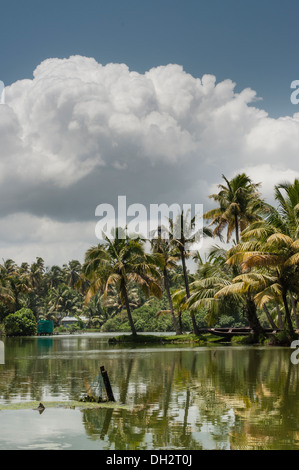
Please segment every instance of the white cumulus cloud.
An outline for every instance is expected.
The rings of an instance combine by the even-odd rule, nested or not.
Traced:
[[[239,171],[245,171],[257,181],[262,181],[264,197],[272,197],[274,183],[299,176],[299,113],[275,119],[255,106],[257,99],[256,92],[249,88],[237,93],[235,83],[229,79],[220,82],[210,73],[198,78],[186,73],[180,65],[172,64],[153,68],[144,73],[133,72],[124,64],[101,64],[92,58],[73,56],[66,59],[48,58],[36,68],[31,79],[17,81],[5,89],[5,104],[0,105],[0,138],[1,146],[0,163],[2,235],[2,258],[13,252],[34,253],[29,247],[41,248],[33,257],[51,251],[51,238],[56,241],[56,252],[70,254],[69,245],[92,239],[91,226],[96,223],[93,212],[100,202],[115,202],[118,195],[127,195],[130,203],[137,202],[147,204],[158,202],[201,203],[210,205],[207,196],[220,181],[223,172],[228,178]],[[30,223],[24,223],[18,237],[9,235],[16,231],[15,215],[33,218]],[[81,236],[75,241],[71,238],[69,227],[77,222],[80,226],[72,226]],[[48,236],[42,230],[46,225]],[[61,250],[57,250],[57,243],[61,244]],[[88,235],[83,224],[89,227]]]

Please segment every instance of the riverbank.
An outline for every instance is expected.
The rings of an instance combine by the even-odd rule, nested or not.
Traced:
[[[227,343],[245,345],[255,345],[253,344],[272,346],[290,346],[291,341],[284,331],[270,337],[261,337],[257,339],[252,335],[226,337],[216,336],[210,333],[204,334],[197,336],[193,334],[174,335],[163,335],[143,334],[132,335],[126,334],[112,337],[108,339],[108,344],[184,344],[203,345],[209,343]]]
[[[222,338],[211,334],[205,334],[198,336],[191,334],[174,335],[176,334],[166,335],[168,334],[162,335],[145,334],[130,335],[126,334],[124,335],[114,336],[108,339],[108,343],[111,344],[172,344],[186,344],[203,345],[207,343],[227,342],[226,338]]]

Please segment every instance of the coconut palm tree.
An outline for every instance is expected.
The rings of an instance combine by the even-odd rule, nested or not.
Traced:
[[[108,308],[103,305],[102,296],[100,292],[97,292],[90,300],[87,306],[84,306],[82,310],[82,314],[88,318],[88,326],[91,327],[96,327],[96,328],[100,327],[107,321],[109,317]]]
[[[56,288],[49,289],[46,308],[47,312],[44,316],[49,320],[49,315],[53,320],[55,317],[55,323],[59,323],[60,320],[65,316],[76,316],[82,313],[83,298],[80,294],[66,285],[61,285]]]
[[[202,216],[207,220],[211,220],[210,225],[216,225],[213,235],[222,239],[222,231],[227,228],[227,243],[231,240],[232,234],[235,233],[235,241],[239,244],[240,237],[240,233],[253,221],[261,219],[262,214],[266,211],[266,204],[260,198],[260,194],[258,190],[260,183],[256,184],[244,173],[242,173],[229,180],[223,174],[222,177],[226,184],[219,184],[220,191],[216,194],[208,196],[218,203],[218,207],[207,212]]]
[[[69,264],[64,264],[63,267],[64,277],[65,281],[73,290],[80,280],[80,276],[82,267],[80,262],[77,260],[73,260],[68,263]]]
[[[102,300],[102,304],[107,310],[107,315],[112,318],[117,314],[121,312],[123,308],[123,305],[120,298],[117,288],[112,284],[109,289],[109,296],[103,299]],[[135,287],[133,283],[129,283],[127,287],[128,293],[129,302],[131,310],[140,307],[140,298],[139,294],[138,287]]]
[[[280,315],[279,302],[283,305],[288,332],[291,338],[295,335],[291,315],[293,314],[297,329],[299,322],[296,307],[298,295],[299,271],[298,265],[299,261],[299,180],[295,179],[293,183],[284,182],[275,186],[274,193],[277,207],[268,206],[268,213],[265,219],[253,223],[242,232],[242,244],[231,249],[230,258],[228,262],[234,264],[241,263],[244,274],[237,280],[243,282],[244,288],[255,289],[255,300],[258,306],[263,308],[269,302],[275,304],[276,310]]]
[[[41,257],[37,257],[35,262],[32,263],[28,272],[33,289],[34,288],[38,288],[41,284],[44,273],[45,272],[44,261]]]
[[[32,288],[27,270],[25,266],[19,268],[17,264],[13,260],[9,259],[4,261],[0,268],[0,276],[2,281],[3,300],[7,300],[11,307],[14,312],[20,309],[23,305],[24,298],[24,294],[31,292]]]
[[[45,275],[47,285],[51,288],[58,288],[59,285],[64,283],[64,275],[63,271],[61,267],[56,265],[52,265],[50,269],[47,269],[47,271]]]
[[[14,294],[7,279],[1,273],[1,266],[0,268],[0,299],[4,304],[8,306],[10,312],[14,310],[15,299],[14,298]]]
[[[186,295],[187,298],[190,298],[190,293],[189,280],[186,261],[192,254],[192,245],[197,241],[200,236],[204,237],[212,235],[211,231],[205,227],[203,229],[200,233],[195,226],[195,216],[190,220],[189,216],[182,211],[173,222],[170,218],[169,223],[170,229],[169,236],[172,246],[175,246],[179,254],[182,265]],[[193,328],[193,333],[198,336],[199,334],[199,330],[196,323],[194,311],[190,311]]]
[[[270,206],[270,211],[267,220],[268,224],[272,225],[279,231],[289,236],[294,240],[299,238],[299,180],[295,179],[293,183],[285,182],[276,185],[274,189],[274,194],[277,204],[277,208]]]
[[[167,238],[163,238],[161,231],[161,225],[158,230],[157,238],[153,238],[151,241],[152,252],[160,254],[162,262],[162,271],[164,286],[168,301],[169,307],[169,312],[171,316],[174,329],[177,335],[182,334],[181,324],[177,322],[174,311],[170,288],[170,283],[169,270],[175,269],[178,258],[178,253],[174,246]]]
[[[185,302],[185,307],[192,311],[195,311],[200,308],[205,308],[208,312],[207,319],[209,324],[213,325],[221,313],[225,312],[225,300],[216,299],[215,295],[220,289],[227,285],[230,285],[233,276],[232,271],[225,263],[227,257],[225,249],[215,246],[210,248],[209,252],[205,261],[198,257],[198,261],[197,270],[195,275],[196,279],[190,284],[190,298],[185,297],[182,301]],[[182,291],[177,291],[174,297],[174,301],[177,301],[181,297]]]
[[[251,290],[254,294],[254,299],[257,305],[262,307],[269,302],[274,301],[281,301],[283,305],[288,332],[290,337],[294,337],[294,330],[289,303],[290,296],[299,295],[299,272],[298,268],[299,260],[299,240],[294,240],[289,236],[277,231],[275,227],[266,224],[264,228],[258,227],[256,232],[253,227],[242,236],[247,240],[230,250],[230,256],[228,260],[228,264],[241,264],[243,273],[234,280],[238,284],[246,291]],[[265,240],[262,235],[268,235]]]
[[[104,298],[108,296],[111,286],[115,286],[118,290],[122,304],[124,305],[126,309],[131,330],[133,337],[137,334],[133,320],[129,298],[128,289],[129,283],[134,283],[138,284],[146,296],[151,294],[162,297],[162,290],[160,284],[160,275],[158,269],[158,264],[161,259],[154,255],[146,254],[143,241],[139,238],[134,238],[127,236],[121,228],[117,228],[112,239],[105,237],[105,244],[100,244],[91,248],[86,252],[85,261],[83,268],[84,274],[91,283],[86,295],[86,303],[98,290],[102,291]]]
[[[197,309],[203,307],[208,311],[207,319],[209,324],[212,325],[217,321],[220,315],[230,313],[235,309],[239,309],[241,306],[249,325],[252,329],[256,338],[263,332],[262,328],[258,319],[254,302],[249,292],[246,292],[233,283],[236,274],[236,270],[235,266],[227,265],[228,252],[224,249],[215,245],[210,250],[207,261],[199,265],[196,275],[197,279],[189,285],[191,294],[189,299],[184,299],[187,307],[191,310]],[[174,295],[174,300],[181,295],[180,290]]]

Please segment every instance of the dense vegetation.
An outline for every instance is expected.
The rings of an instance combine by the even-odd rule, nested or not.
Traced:
[[[0,268],[0,322],[7,334],[13,334],[14,322],[26,319],[29,335],[35,332],[28,327],[32,319],[28,312],[33,312],[34,319],[51,319],[58,328],[64,316],[86,317],[87,327],[103,331],[130,331],[134,335],[141,331],[174,331],[177,335],[191,330],[195,335],[199,335],[199,328],[207,326],[251,326],[255,340],[262,339],[265,326],[282,330],[282,335],[290,341],[294,338],[299,327],[298,306],[299,292],[299,181],[277,185],[274,189],[276,208],[268,204],[260,197],[259,184],[254,184],[246,174],[240,174],[230,180],[223,176],[224,183],[219,185],[219,192],[210,196],[217,206],[203,215],[207,225],[201,235],[214,238],[224,242],[221,247],[215,243],[203,259],[199,254],[189,251],[189,243],[193,241],[192,224],[188,233],[182,231],[180,236],[173,229],[175,223],[181,222],[184,214],[176,221],[171,221],[167,237],[161,227],[157,227],[157,237],[152,242],[150,252],[146,251],[144,240],[119,233],[123,229],[118,228],[113,239],[107,239],[86,251],[84,264],[74,260],[62,266],[46,267],[43,258],[37,258],[33,264],[23,263],[19,266],[11,259],[4,261]],[[186,261],[192,255],[197,269],[192,275],[187,269]]]

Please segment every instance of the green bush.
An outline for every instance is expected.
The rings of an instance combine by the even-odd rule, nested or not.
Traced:
[[[4,321],[5,333],[8,336],[26,336],[35,335],[37,331],[37,323],[35,317],[33,313],[29,308],[23,308],[18,311],[14,313],[7,316]]]
[[[233,327],[235,328],[247,326],[247,324],[246,320],[241,318],[236,315],[222,315],[219,319],[215,326],[218,327]]]

